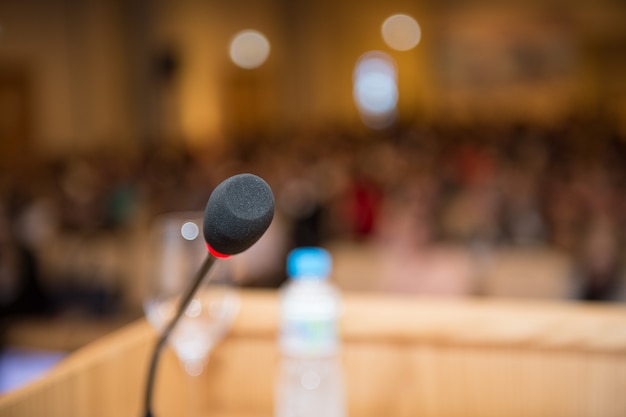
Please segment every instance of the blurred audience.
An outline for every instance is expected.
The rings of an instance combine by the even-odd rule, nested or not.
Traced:
[[[133,251],[118,250],[127,247],[119,242],[148,227],[153,216],[166,211],[202,210],[213,187],[229,175],[246,171],[261,175],[271,184],[276,196],[278,222],[268,241],[278,249],[270,251],[277,264],[268,266],[265,277],[258,268],[249,285],[275,287],[284,279],[281,256],[294,246],[330,244],[337,241],[375,244],[396,255],[385,266],[397,278],[379,288],[416,292],[425,287],[439,289],[463,275],[480,275],[480,268],[470,269],[467,254],[484,262],[496,248],[545,248],[567,254],[572,260],[573,299],[617,301],[623,284],[626,229],[626,141],[610,123],[569,120],[557,128],[524,125],[498,126],[493,125],[397,127],[387,131],[358,134],[337,129],[302,133],[280,138],[260,138],[257,142],[196,150],[164,146],[129,153],[98,150],[88,154],[45,159],[2,173],[0,185],[0,304],[3,315],[57,311],[84,307],[96,314],[110,314],[129,302],[123,297],[134,270],[121,265],[132,262]],[[464,294],[480,293],[480,277],[474,276],[455,286]],[[410,268],[430,276],[420,284],[413,283]],[[267,250],[255,251],[266,257]]]

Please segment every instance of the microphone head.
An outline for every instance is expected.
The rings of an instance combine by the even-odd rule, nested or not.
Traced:
[[[233,176],[225,180],[216,187],[209,197],[204,214],[203,229],[204,237],[210,251],[214,256],[223,257],[237,254],[244,251],[257,242],[271,224],[274,214],[274,197],[271,189],[265,181],[256,175],[246,173]]]

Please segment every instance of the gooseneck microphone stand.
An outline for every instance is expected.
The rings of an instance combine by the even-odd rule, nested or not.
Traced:
[[[154,384],[158,362],[162,349],[165,345],[169,336],[184,313],[201,283],[216,259],[209,252],[196,274],[194,280],[183,296],[175,314],[173,318],[167,325],[161,334],[156,344],[151,358],[146,386],[144,407],[145,411],[144,417],[154,417],[151,409],[153,394]]]

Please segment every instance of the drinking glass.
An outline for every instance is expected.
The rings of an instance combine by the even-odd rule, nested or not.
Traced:
[[[191,284],[199,268],[207,256],[207,250],[202,234],[202,226],[203,212],[181,212],[163,215],[156,220],[152,230],[154,235],[150,241],[154,246],[150,261],[152,265],[151,272],[148,277],[144,299],[144,311],[148,320],[157,331],[161,332],[173,318],[181,302],[181,298]],[[228,260],[217,259],[191,300],[168,339],[186,373],[192,376],[200,375],[208,362],[212,348],[226,334],[239,311],[239,297],[232,283]]]

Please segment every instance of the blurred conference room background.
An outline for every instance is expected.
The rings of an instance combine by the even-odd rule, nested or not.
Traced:
[[[334,279],[342,289],[443,297],[497,297],[624,302],[626,262],[626,4],[617,0],[316,1],[84,0],[6,0],[0,3],[0,306],[3,342],[68,351],[141,315],[151,221],[162,212],[203,209],[212,188],[229,175],[249,171],[266,178],[276,194],[277,214],[269,233],[248,252],[233,259],[233,278],[240,286],[276,288],[285,280],[284,259],[289,248],[304,245],[326,245],[335,257]]]

